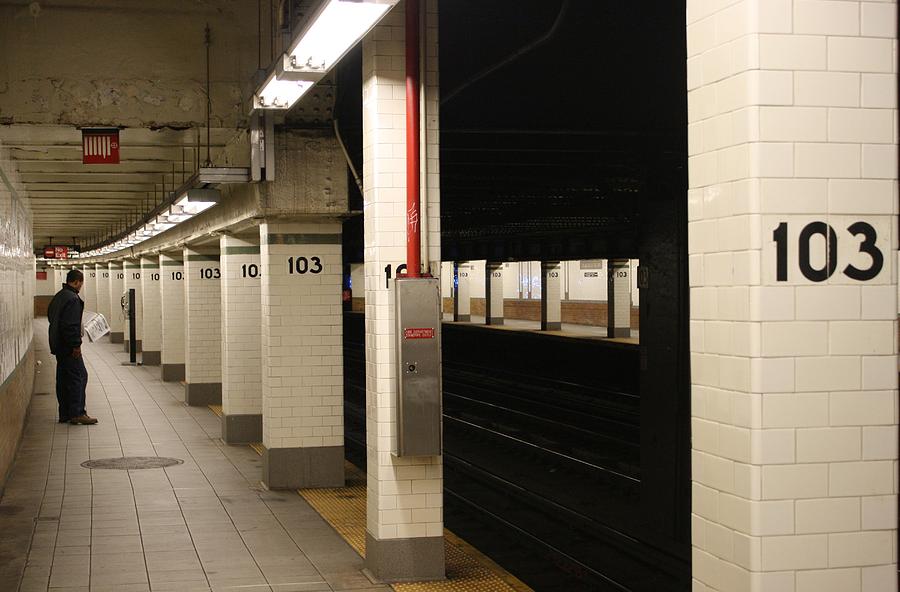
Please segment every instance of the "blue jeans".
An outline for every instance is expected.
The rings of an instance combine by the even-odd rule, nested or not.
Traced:
[[[56,392],[59,405],[59,420],[65,420],[85,415],[86,387],[88,380],[88,374],[82,358],[77,358],[69,356],[56,356],[57,365],[56,378]]]

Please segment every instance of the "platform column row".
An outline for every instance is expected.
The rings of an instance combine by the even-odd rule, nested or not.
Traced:
[[[261,283],[262,270],[258,235],[247,238],[223,235],[220,239],[221,289],[222,381],[222,439],[229,444],[262,441]]]
[[[106,318],[108,323],[111,316],[109,282],[109,270],[107,264],[93,264],[93,268],[95,275],[95,286],[97,306],[96,311],[101,314]]]
[[[121,302],[125,284],[124,282],[125,274],[123,267],[123,262],[110,262],[107,264],[109,276],[109,282],[110,314],[108,318],[110,329],[110,339],[112,343],[123,343],[125,326],[124,319],[124,313],[121,306]]]
[[[140,309],[142,317],[141,325],[142,331],[141,361],[144,366],[159,366],[161,362],[161,341],[162,323],[160,322],[162,293],[161,288],[161,272],[158,256],[140,258],[140,265],[141,305]]]
[[[814,592],[825,590],[889,592],[897,591],[897,385],[897,118],[896,3],[840,2],[747,2],[737,10],[725,3],[687,3],[689,191],[687,197],[690,300],[693,592],[721,592],[739,590]]]
[[[221,306],[221,273],[219,249],[215,247],[185,247],[183,252],[184,270],[184,295],[185,393],[185,402],[190,405],[221,404],[222,372]]]
[[[160,336],[161,354],[161,376],[164,381],[177,382],[185,379],[185,306],[184,277],[185,269],[183,259],[183,252],[161,254],[159,259],[161,302]]]
[[[398,114],[405,91],[404,50],[404,5],[402,1],[363,42],[363,97],[364,193],[366,366],[367,500],[366,568],[378,578],[388,580],[434,579],[444,577],[442,457],[398,457],[393,455],[396,443],[396,407],[397,385],[393,293],[385,281],[384,269],[406,263],[406,185],[405,162],[406,146],[403,118]],[[440,262],[438,72],[437,1],[422,2],[427,26],[424,35],[426,79],[425,84],[425,175],[427,210],[419,215],[426,220],[428,252],[422,256],[435,276],[440,275]],[[469,313],[460,309],[457,316]]]
[[[139,259],[126,259],[123,264],[124,278],[124,295],[127,295],[130,290],[135,290],[135,309],[134,313],[136,342],[136,352],[140,353],[142,349],[143,329],[142,295],[141,278],[141,265]],[[123,322],[124,334],[124,343],[123,348],[127,353],[130,348],[130,321],[131,315],[125,313]]]

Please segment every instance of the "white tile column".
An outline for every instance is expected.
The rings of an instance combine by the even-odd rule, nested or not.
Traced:
[[[608,309],[607,337],[624,338],[630,337],[631,333],[632,281],[630,260],[626,259],[608,260],[608,271],[607,275],[608,285],[607,295]]]
[[[455,267],[456,273],[456,284],[454,294],[454,322],[469,322],[471,319],[471,297],[472,265],[468,262],[458,262]]]
[[[541,331],[556,331],[561,330],[561,302],[562,268],[560,261],[543,261],[541,265]]]
[[[161,340],[162,330],[161,307],[161,270],[158,256],[144,257],[140,260],[141,271],[141,294],[142,302],[141,307],[142,319],[141,324],[143,332],[141,355],[142,364],[146,366],[161,366]]]
[[[264,223],[260,225],[262,336],[262,379],[263,481],[269,488],[340,487],[344,485],[342,303],[342,227],[339,221],[324,221],[317,223]]]
[[[245,239],[223,234],[220,239],[222,286],[221,304],[222,360],[222,438],[227,443],[262,442],[262,370],[261,347],[261,271],[259,238]]]
[[[212,247],[184,247],[184,286],[185,290],[184,311],[185,375],[185,401],[188,405],[201,406],[221,403],[222,359],[221,322],[221,272],[218,246]]]
[[[485,321],[487,325],[504,325],[504,264],[501,262],[487,262],[485,268],[485,304],[486,308]]]
[[[161,324],[161,376],[164,381],[177,382],[185,379],[185,293],[183,252],[176,253],[161,253],[160,258]]]
[[[108,323],[111,316],[110,308],[109,287],[109,269],[107,264],[98,264],[93,265],[95,275],[96,287],[95,292],[97,296],[97,307],[96,312],[103,315]]]
[[[388,581],[443,578],[444,574],[442,457],[393,457],[396,440],[396,402],[397,394],[393,291],[385,286],[384,269],[387,264],[395,266],[406,261],[406,218],[405,145],[404,100],[405,77],[403,51],[405,5],[401,1],[363,43],[364,210],[366,286],[367,462],[367,529],[366,566],[377,578]],[[432,274],[440,275],[439,155],[437,1],[429,0],[421,4],[426,13],[426,120],[428,133],[422,137],[427,144],[427,218],[429,254]]]
[[[96,272],[93,265],[84,265],[78,269],[84,274],[84,284],[80,294],[85,304],[85,311],[90,311],[97,312],[97,283]]]
[[[139,259],[126,259],[124,263],[124,292],[135,289],[135,311],[134,315],[135,321],[136,345],[136,350],[139,354],[142,350],[143,328],[142,300],[141,277],[141,265]],[[124,350],[129,352],[130,344],[130,328],[129,315],[124,316]]]
[[[795,2],[688,3],[689,230],[692,375],[693,591],[890,592],[897,591],[897,183],[895,2]]]
[[[125,326],[124,313],[121,305],[121,301],[124,290],[124,280],[125,274],[122,261],[108,262],[109,282],[110,312],[108,319],[110,330],[110,341],[113,343],[123,343]]]

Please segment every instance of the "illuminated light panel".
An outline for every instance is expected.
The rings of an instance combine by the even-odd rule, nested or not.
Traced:
[[[380,3],[339,0],[328,0],[327,4],[312,23],[292,46],[288,52],[291,57],[295,67],[325,72],[331,69],[386,13],[395,3]]]
[[[289,109],[316,83],[306,80],[279,80],[274,72],[272,72],[260,91],[257,92],[256,101],[258,108],[265,109]]]

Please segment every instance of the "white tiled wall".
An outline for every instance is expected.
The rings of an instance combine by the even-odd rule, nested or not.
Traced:
[[[185,364],[185,325],[184,321],[185,307],[185,286],[184,277],[185,269],[181,252],[176,256],[163,253],[160,257],[160,280],[162,325],[161,330],[161,363],[168,365]]]
[[[116,332],[123,333],[125,329],[124,313],[121,305],[121,301],[124,291],[125,284],[124,282],[125,272],[122,261],[108,263],[110,304],[111,311],[108,320],[111,332]]]
[[[839,591],[890,592],[897,591],[897,391],[896,294],[897,202],[895,2],[776,0],[688,0],[689,233],[691,305],[693,480],[693,592],[737,590],[806,592]],[[849,227],[856,222],[868,223],[877,235],[870,250]],[[865,271],[881,256],[884,268],[869,279],[847,277],[852,266]],[[782,276],[775,231],[787,223]],[[831,266],[835,269],[830,279],[814,274]],[[829,224],[836,232],[826,245]]]
[[[220,240],[222,284],[222,398],[224,415],[261,414],[262,404],[261,313],[261,268],[258,238],[250,241],[223,234]]]
[[[33,334],[32,326],[35,265],[33,253],[31,213],[27,203],[20,197],[18,177],[6,151],[0,146],[0,168],[15,190],[15,194],[0,180],[0,385],[10,376],[30,346]]]
[[[396,265],[406,260],[405,174],[404,71],[403,53],[404,25],[404,8],[401,2],[363,42],[364,185],[366,291],[367,428],[368,486],[367,530],[377,540],[441,535],[443,530],[442,499],[442,461],[440,457],[398,458],[391,455],[396,437],[395,412],[396,383],[393,318],[393,293],[385,286],[384,267],[388,264]],[[440,231],[438,170],[437,29],[437,1],[429,0],[427,4],[427,80],[426,103],[428,134],[427,138],[429,201],[428,217],[430,261],[440,261]],[[432,273],[440,274],[440,267],[432,264]]]
[[[159,352],[161,348],[162,322],[161,315],[161,272],[158,256],[142,258],[140,264],[141,279],[140,277],[141,289],[140,293],[142,301],[141,307],[142,319],[141,323],[142,331],[142,350],[149,352]]]
[[[341,224],[336,222],[315,223],[264,223],[260,225],[260,242],[262,269],[261,288],[263,377],[262,382],[263,442],[266,448],[306,448],[343,446],[343,389],[342,307],[341,295],[343,266],[342,259]]]
[[[218,249],[194,249],[186,247],[184,251],[184,287],[185,291],[184,306],[185,381],[190,384],[221,383],[222,371],[221,311],[221,273]]]

